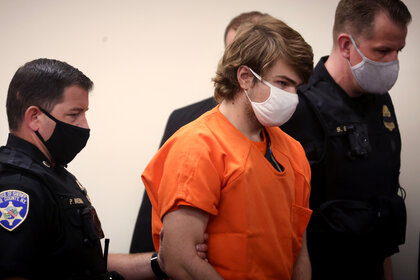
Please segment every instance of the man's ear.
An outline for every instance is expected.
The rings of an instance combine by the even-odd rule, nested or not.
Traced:
[[[341,33],[337,38],[337,43],[339,50],[339,51],[343,58],[348,59],[350,58],[350,49],[352,45],[351,38],[350,40],[350,35],[349,35],[345,33]]]
[[[38,107],[36,106],[31,106],[26,109],[23,120],[23,124],[21,125],[25,125],[34,131],[38,131],[40,127],[40,117],[42,113]]]
[[[252,86],[254,76],[253,75],[247,66],[242,65],[242,66],[239,67],[237,71],[237,77],[239,85],[242,89],[247,90]]]

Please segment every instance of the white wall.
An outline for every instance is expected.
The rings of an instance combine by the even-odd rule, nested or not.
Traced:
[[[172,1],[145,1],[123,0],[119,1],[89,0],[60,1],[54,0],[0,0],[0,102],[5,102],[8,85],[16,69],[26,62],[41,57],[54,58],[65,61],[80,69],[96,83],[92,94],[88,117],[92,131],[88,146],[68,167],[87,188],[101,218],[106,235],[111,238],[110,252],[128,252],[134,224],[144,189],[139,176],[157,149],[169,114],[174,109],[212,95],[211,79],[223,50],[223,32],[230,19],[242,12],[256,10],[269,13],[285,21],[301,33],[314,49],[316,63],[320,56],[328,54],[332,45],[331,34],[334,13],[337,1],[325,0],[239,0],[225,1],[221,0],[203,1],[184,0]],[[391,93],[393,97],[401,130],[403,143],[401,181],[407,192],[408,224],[406,245],[401,247],[401,253],[393,257],[396,279],[416,279],[419,229],[419,180],[420,153],[417,144],[420,128],[418,82],[420,31],[418,20],[420,13],[420,2],[416,0],[406,0],[414,19],[409,29],[406,47],[400,56],[401,64],[400,78]],[[4,104],[0,109],[0,143],[5,143],[8,131]]]

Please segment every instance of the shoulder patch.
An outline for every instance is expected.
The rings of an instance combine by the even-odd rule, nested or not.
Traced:
[[[25,193],[21,191],[17,190],[7,190],[0,193],[0,226],[1,226],[9,231],[11,231],[18,227],[26,218],[29,210],[29,196]]]

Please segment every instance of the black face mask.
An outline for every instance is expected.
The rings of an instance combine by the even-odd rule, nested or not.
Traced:
[[[52,157],[53,162],[58,163],[56,164],[66,165],[73,160],[76,155],[84,148],[87,142],[90,135],[90,129],[87,129],[72,125],[58,120],[51,115],[46,111],[40,107],[40,109],[43,113],[56,123],[55,128],[50,138],[46,142],[42,137],[38,131],[35,131],[36,134],[44,144],[48,150]]]

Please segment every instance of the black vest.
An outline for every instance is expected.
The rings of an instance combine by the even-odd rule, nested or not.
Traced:
[[[315,73],[308,84],[300,89],[300,100],[309,107],[322,130],[322,139],[309,143],[305,150],[312,149],[317,156],[312,158],[308,156],[311,164],[312,176],[311,184],[312,188],[310,202],[314,214],[308,230],[315,234],[323,235],[329,238],[338,237],[339,242],[353,239],[362,244],[364,240],[379,255],[388,256],[398,251],[398,245],[405,242],[406,211],[403,199],[397,194],[400,188],[399,179],[401,140],[392,102],[389,94],[381,95],[365,94],[357,98],[351,98],[331,79],[323,65]]]
[[[33,256],[34,263],[38,265],[39,271],[33,279],[91,279],[106,272],[105,262],[102,255],[100,240],[103,236],[99,221],[86,193],[85,189],[81,186],[77,179],[62,166],[50,167],[44,160],[44,165],[34,160],[23,152],[6,146],[0,148],[0,186],[14,185],[18,176],[28,177],[28,182],[37,182],[37,186],[44,189],[39,190],[41,198],[46,196],[41,193],[50,193],[49,197],[45,198],[48,204],[54,205],[52,209],[58,209],[56,224],[52,225],[54,232],[45,231],[49,241],[42,249],[39,255]],[[32,191],[37,189],[31,186]]]

